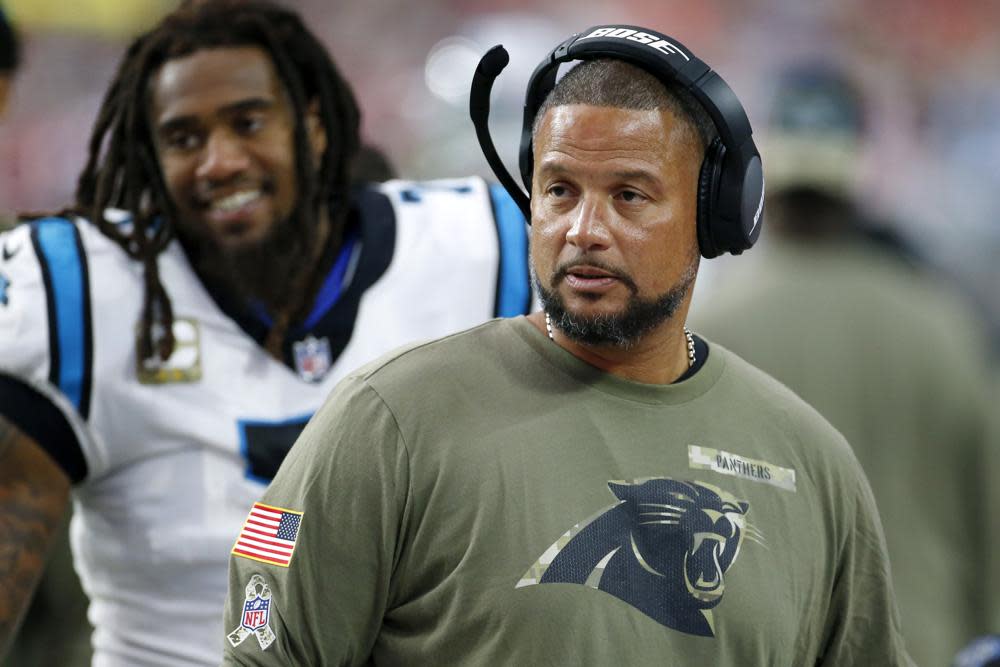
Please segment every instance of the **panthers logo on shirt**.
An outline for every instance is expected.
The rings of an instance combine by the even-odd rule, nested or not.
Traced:
[[[559,583],[581,584],[604,591],[622,600],[663,625],[690,634],[714,637],[712,609],[720,603],[725,591],[725,575],[735,562],[745,538],[762,543],[764,538],[746,520],[749,504],[710,484],[661,478],[609,483],[609,488],[620,502],[596,516],[573,527],[548,548],[517,584],[517,588],[538,584]]]

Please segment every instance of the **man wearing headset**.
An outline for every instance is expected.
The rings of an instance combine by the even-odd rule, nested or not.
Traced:
[[[749,248],[760,229],[761,167],[742,110],[724,83],[673,39],[637,27],[606,26],[579,33],[559,47],[529,83],[522,171],[530,190],[532,264],[545,311],[479,327],[383,357],[343,380],[302,435],[262,500],[254,504],[232,550],[226,619],[226,663],[245,665],[325,664],[492,665],[648,665],[911,665],[900,638],[882,534],[869,488],[846,442],[820,416],[782,386],[725,350],[689,332],[684,325],[700,256]],[[557,60],[565,56],[585,59],[553,88]]]

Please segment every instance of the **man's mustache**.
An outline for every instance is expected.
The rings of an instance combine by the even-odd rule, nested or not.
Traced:
[[[591,267],[602,271],[621,282],[634,294],[638,292],[638,287],[628,274],[615,267],[613,267],[600,260],[584,256],[565,262],[557,267],[553,275],[551,283],[553,289],[570,273],[575,269],[582,267]]]

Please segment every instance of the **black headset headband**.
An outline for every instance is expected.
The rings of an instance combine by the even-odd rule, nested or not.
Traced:
[[[679,84],[688,90],[709,115],[717,130],[724,152],[715,168],[715,184],[706,196],[708,209],[706,228],[721,230],[720,242],[710,244],[717,247],[704,252],[709,257],[724,251],[737,253],[750,246],[757,238],[763,200],[763,180],[759,154],[752,138],[752,132],[747,115],[735,94],[722,78],[678,41],[666,35],[644,28],[625,25],[592,26],[562,42],[537,66],[529,81],[526,94],[519,157],[519,169],[528,194],[524,193],[504,167],[494,147],[488,131],[489,97],[493,82],[508,62],[508,55],[501,45],[495,46],[483,56],[474,75],[470,97],[470,113],[486,158],[501,182],[530,222],[530,196],[533,164],[532,131],[537,113],[556,83],[559,66],[569,61],[608,58],[620,59],[640,67],[666,83]]]
[[[721,77],[675,39],[642,27],[624,26],[597,26],[572,36],[559,45],[537,66],[528,83],[524,108],[524,124],[522,129],[520,170],[530,193],[531,171],[531,132],[537,112],[555,85],[559,66],[569,61],[608,58],[624,60],[642,68],[666,83],[675,82],[688,89],[710,116],[728,153],[758,155],[751,137],[749,120],[737,97]]]

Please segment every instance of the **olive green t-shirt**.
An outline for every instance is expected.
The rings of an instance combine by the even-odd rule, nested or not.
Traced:
[[[867,484],[843,437],[788,390],[715,344],[697,374],[675,385],[645,385],[608,375],[578,360],[538,332],[525,318],[501,320],[390,355],[362,369],[339,385],[297,442],[259,505],[283,535],[275,560],[256,548],[245,527],[231,561],[226,618],[226,663],[248,665],[704,665],[740,667],[786,665],[909,665],[899,637],[881,530]]]

